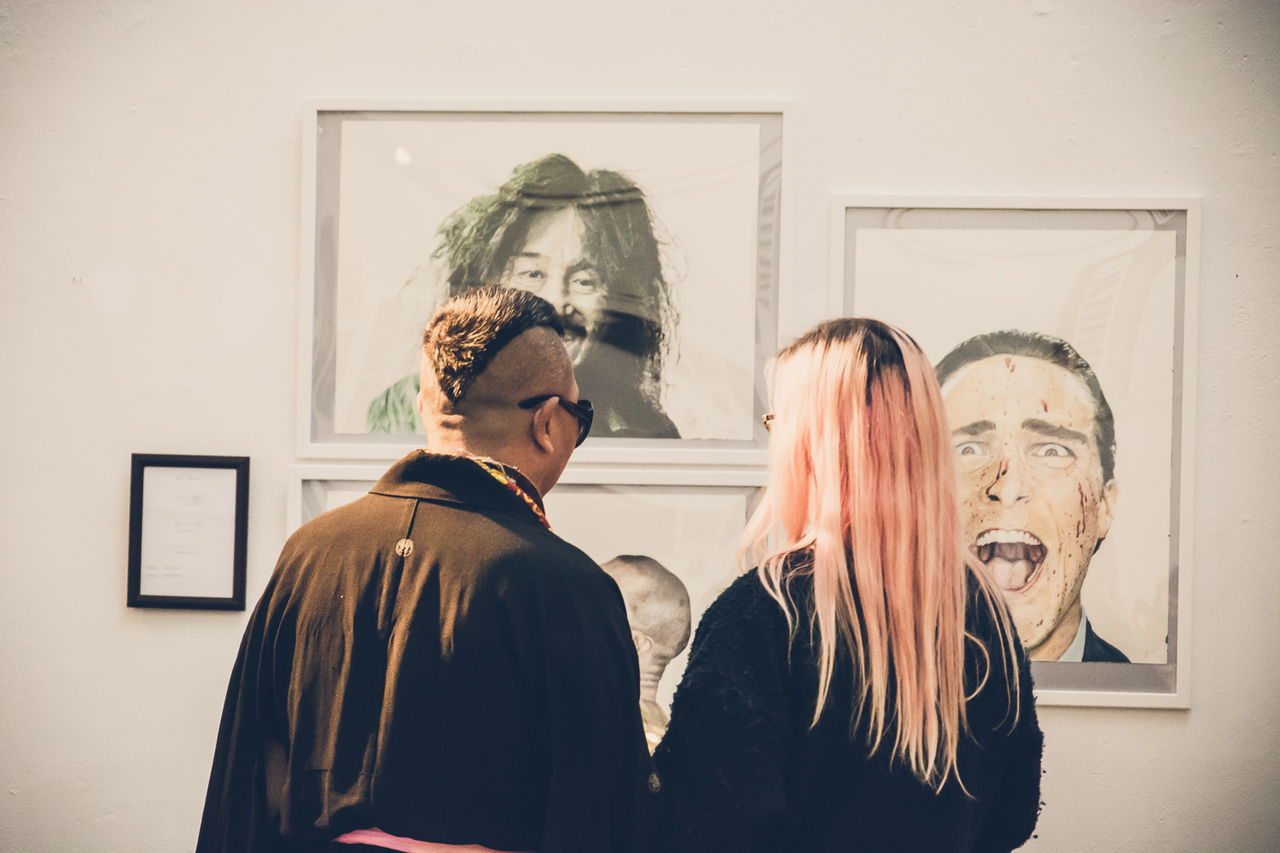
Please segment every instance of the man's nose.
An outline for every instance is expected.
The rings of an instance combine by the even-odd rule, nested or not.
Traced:
[[[993,479],[986,486],[984,490],[989,500],[1010,504],[1026,499],[1027,495],[1024,488],[1022,464],[1013,452],[1005,451],[995,469]]]
[[[558,307],[564,312],[568,311],[571,305],[569,282],[564,269],[553,269],[550,274],[546,297],[549,302]]]
[[[568,325],[573,326],[577,326],[585,324],[586,318],[580,309],[570,301],[566,300],[559,305],[561,320]]]

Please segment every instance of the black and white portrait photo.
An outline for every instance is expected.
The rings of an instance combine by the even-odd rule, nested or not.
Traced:
[[[615,580],[623,597],[640,668],[640,702],[645,736],[651,750],[660,742],[669,722],[669,715],[657,697],[658,687],[670,662],[686,648],[690,640],[693,626],[690,600],[687,587],[680,577],[658,561],[646,555],[621,554],[601,563],[602,568]]]
[[[594,435],[612,437],[679,438],[679,432],[662,407],[663,359],[672,355],[678,320],[669,284],[663,274],[661,252],[644,193],[620,172],[600,169],[585,172],[567,156],[555,153],[515,167],[511,176],[495,193],[474,198],[446,218],[438,230],[439,243],[431,255],[450,296],[491,283],[529,290],[548,300],[559,311],[581,393],[594,403]],[[418,389],[416,371],[375,397],[369,408],[366,425],[371,432],[416,432],[417,414],[413,403]]]
[[[421,326],[437,304],[451,296],[486,283],[528,289],[548,299],[561,315],[582,396],[591,400],[596,414],[593,439],[676,439],[759,444],[759,367],[773,346],[781,129],[777,114],[319,112],[316,140],[316,223],[308,440],[408,445],[419,431],[415,406]]]
[[[607,485],[562,483],[547,496],[547,514],[555,532],[582,549],[617,581],[626,604],[641,668],[641,707],[647,735],[653,747],[664,730],[672,696],[686,665],[689,641],[704,610],[740,573],[736,557],[738,542],[758,491],[752,487],[663,485]]]

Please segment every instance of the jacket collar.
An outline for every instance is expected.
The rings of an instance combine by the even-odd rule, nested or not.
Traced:
[[[532,517],[532,513],[519,497],[505,487],[467,455],[438,453],[419,449],[408,454],[386,471],[372,489],[371,493],[428,500],[509,511],[514,510]],[[535,485],[515,467],[485,457],[486,462],[502,469],[542,509],[543,499]]]

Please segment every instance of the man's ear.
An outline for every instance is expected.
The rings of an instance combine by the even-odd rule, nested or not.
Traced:
[[[533,411],[533,417],[531,423],[531,437],[535,444],[547,453],[554,453],[556,448],[552,430],[552,421],[553,409],[558,403],[554,397],[539,404]]]
[[[638,654],[641,655],[648,653],[652,648],[654,643],[651,637],[647,634],[632,628],[631,635]]]
[[[1103,487],[1098,504],[1097,535],[1099,542],[1107,535],[1114,518],[1118,497],[1118,482],[1113,478]]]

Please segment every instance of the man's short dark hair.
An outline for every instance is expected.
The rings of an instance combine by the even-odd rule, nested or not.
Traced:
[[[1079,378],[1088,389],[1094,409],[1093,426],[1094,437],[1098,450],[1104,484],[1113,480],[1116,448],[1114,417],[1095,373],[1086,360],[1065,340],[1046,334],[1009,329],[980,334],[963,341],[940,360],[935,368],[939,385],[943,385],[964,366],[997,355],[1021,356],[1039,359],[1065,369]]]
[[[617,289],[645,295],[644,316],[611,311],[596,334],[607,336],[612,344],[644,356],[649,379],[659,381],[664,354],[674,338],[677,316],[669,285],[663,275],[660,248],[643,192],[628,177],[618,172],[603,169],[584,172],[573,160],[561,154],[551,154],[516,167],[496,194],[477,197],[447,218],[438,230],[441,242],[431,257],[444,265],[450,296],[501,281],[513,256],[525,246],[535,216],[572,207],[583,221],[585,248],[606,290]]]
[[[432,366],[437,383],[451,405],[457,405],[464,397],[471,384],[486,368],[494,356],[519,335],[533,327],[546,326],[562,336],[564,327],[554,307],[536,294],[517,289],[490,286],[468,291],[443,303],[424,328],[423,351]]]

